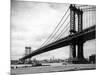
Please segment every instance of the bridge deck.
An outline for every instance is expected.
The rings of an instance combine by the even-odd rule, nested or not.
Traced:
[[[83,30],[83,31],[75,33],[76,34],[70,35],[68,36],[59,40],[45,46],[38,49],[34,51],[30,54],[20,59],[26,59],[36,55],[39,54],[49,51],[55,49],[69,45],[73,42],[77,44],[78,43],[78,39],[79,41],[80,39],[85,42],[85,41],[93,39],[97,38],[96,37],[96,29],[95,31],[96,27],[97,26],[93,26],[91,27]]]

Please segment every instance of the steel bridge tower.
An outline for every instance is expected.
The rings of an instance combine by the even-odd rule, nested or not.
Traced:
[[[76,32],[81,32],[83,30],[83,23],[82,22],[83,22],[83,11],[82,10],[75,7],[75,5],[70,5],[70,35],[72,35],[75,34]],[[77,43],[76,42],[74,42],[74,40],[70,43],[70,58],[69,58],[71,62],[73,61],[73,62],[81,63],[81,62],[83,63],[87,61],[84,59],[84,55],[83,55],[83,43],[85,42],[82,40],[82,38],[77,38],[78,40]],[[76,31],[76,20],[75,20],[75,17],[77,14],[78,22],[77,23],[78,24],[78,30]],[[76,45],[77,45],[77,53],[76,53]],[[77,54],[77,55],[76,55]]]

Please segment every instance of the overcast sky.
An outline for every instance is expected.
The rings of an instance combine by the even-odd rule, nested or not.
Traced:
[[[30,46],[32,47],[32,51],[33,51],[39,48],[41,45],[48,37],[52,32],[57,25],[57,24],[66,11],[69,5],[70,4],[65,4],[49,3],[45,3],[28,1],[26,2],[27,1],[22,1],[12,0],[11,5],[11,59],[18,59],[24,55],[25,51],[25,46]],[[60,48],[53,51],[52,51],[35,56],[34,58],[41,59],[45,59],[54,57],[56,58],[60,58],[64,59],[69,57],[69,46],[61,48]],[[84,45],[84,47],[85,57],[89,57],[88,56],[95,53],[95,44],[96,44],[95,40],[93,40],[86,42]],[[93,23],[95,24],[95,22],[93,19]]]

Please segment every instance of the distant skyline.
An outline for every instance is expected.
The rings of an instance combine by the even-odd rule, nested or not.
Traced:
[[[70,4],[58,3],[46,3],[30,1],[24,1],[12,0],[11,5],[11,59],[15,60],[18,59],[24,55],[25,51],[25,47],[28,46],[32,47],[32,51],[33,51],[40,47],[41,45],[48,37],[52,32],[57,25],[60,20],[66,11],[69,5]],[[38,55],[32,58],[36,58],[41,60],[44,59],[53,58],[51,57],[65,59],[69,57],[69,51],[70,53],[69,46],[61,48],[51,51]],[[84,49],[85,55],[83,56],[87,57],[92,54],[95,54],[96,52],[96,41],[94,40],[90,40],[92,41],[87,41],[84,45]],[[92,23],[93,24],[95,24],[95,20],[94,19]],[[93,18],[95,19],[95,17]]]

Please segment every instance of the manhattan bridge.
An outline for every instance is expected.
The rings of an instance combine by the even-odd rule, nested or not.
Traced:
[[[22,57],[22,58],[19,59],[22,61],[24,61],[26,59],[32,58],[32,57],[40,54],[46,52],[59,48],[67,46],[70,46],[70,58],[69,58],[72,63],[85,63],[87,62],[84,57],[84,53],[83,46],[86,41],[96,39],[96,21],[94,21],[94,20],[96,16],[96,6],[92,5],[78,5],[70,4],[68,8],[66,8],[66,11],[57,25],[54,30],[44,43],[36,50],[27,55]],[[53,39],[54,35],[57,35],[56,39]],[[66,34],[66,36],[62,36],[65,34]],[[59,35],[58,33],[59,31]]]

